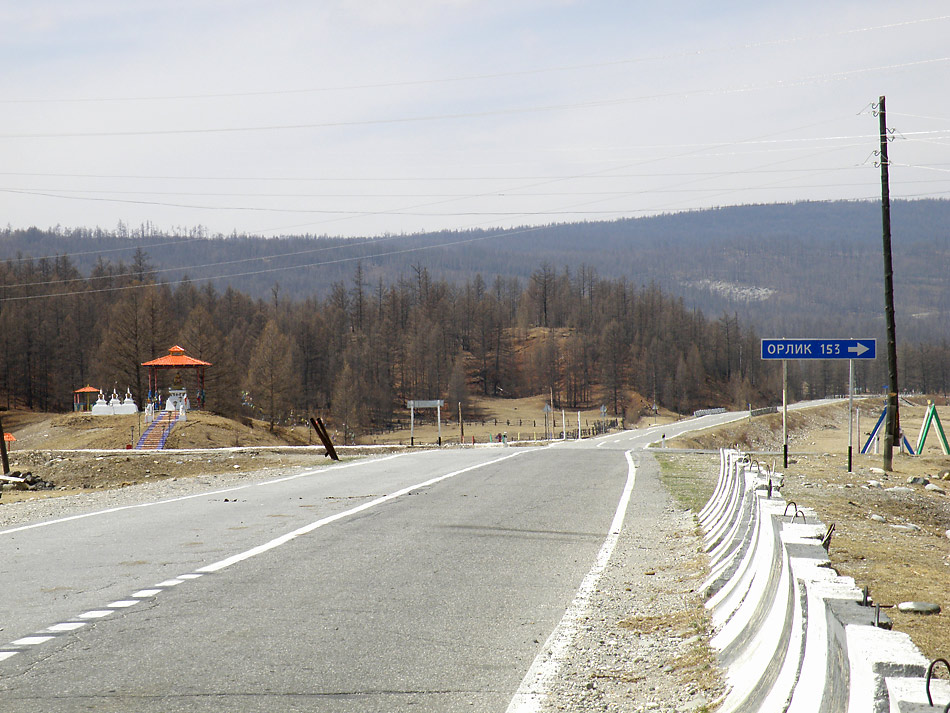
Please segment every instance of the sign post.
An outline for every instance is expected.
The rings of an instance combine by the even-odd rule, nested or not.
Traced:
[[[849,360],[849,423],[848,472],[852,471],[852,435],[851,427],[853,403],[853,359],[872,360],[876,358],[876,339],[763,339],[761,343],[761,359],[766,360],[782,360],[783,367],[783,467],[788,468],[787,396],[787,359],[808,360]]]
[[[437,408],[438,435],[438,444],[441,448],[441,408],[444,404],[444,400],[407,400],[407,406],[410,410],[410,446],[414,445],[414,410],[417,408]]]

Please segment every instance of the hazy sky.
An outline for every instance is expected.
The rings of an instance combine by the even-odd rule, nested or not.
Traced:
[[[879,197],[878,122],[871,105],[883,94],[896,139],[890,145],[892,197],[950,197],[950,7],[944,0],[749,2],[510,0],[162,0],[0,0],[0,223],[16,227],[152,225],[164,230],[204,225],[210,233],[362,235],[619,218],[720,205]]]

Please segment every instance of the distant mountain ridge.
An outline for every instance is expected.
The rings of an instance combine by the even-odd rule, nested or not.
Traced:
[[[433,278],[460,282],[479,272],[490,286],[495,276],[525,280],[545,262],[557,271],[591,269],[607,279],[625,277],[635,286],[654,283],[710,316],[736,313],[772,336],[876,336],[883,324],[883,266],[881,254],[881,213],[879,203],[840,201],[741,206],[614,221],[575,223],[506,230],[445,231],[366,240],[305,236],[266,239],[242,235],[203,237],[199,231],[179,237],[152,234],[147,230],[4,230],[0,235],[0,258],[69,256],[82,275],[88,275],[100,260],[130,266],[134,249],[142,247],[159,279],[171,282],[187,277],[223,291],[228,285],[257,298],[270,298],[276,283],[284,299],[328,294],[336,282],[350,288],[358,261],[367,287],[411,278],[416,268],[425,267]],[[891,211],[899,337],[929,341],[945,339],[950,332],[950,200],[893,201]]]

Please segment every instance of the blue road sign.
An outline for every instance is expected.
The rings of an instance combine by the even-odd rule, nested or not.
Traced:
[[[815,359],[819,360],[834,359],[848,360],[853,359],[876,359],[876,339],[763,339],[761,343],[761,359],[788,360]]]

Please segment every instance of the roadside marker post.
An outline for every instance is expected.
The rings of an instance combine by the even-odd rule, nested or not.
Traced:
[[[766,360],[781,360],[783,364],[783,467],[787,469],[788,465],[787,396],[787,363],[788,359],[807,360],[849,360],[849,431],[848,454],[848,472],[852,472],[852,455],[853,433],[851,424],[853,408],[853,363],[854,359],[871,360],[876,359],[876,339],[762,339],[761,344],[761,359]]]

